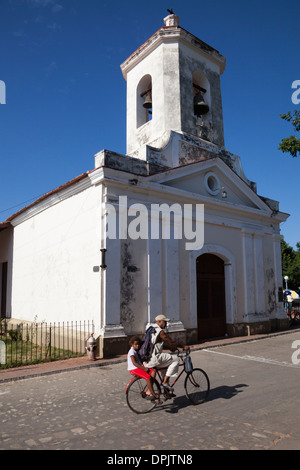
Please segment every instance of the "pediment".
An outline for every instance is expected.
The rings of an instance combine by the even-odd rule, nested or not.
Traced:
[[[181,192],[191,193],[198,197],[201,195],[204,201],[222,201],[229,204],[261,210],[269,212],[271,210],[264,201],[250,188],[248,184],[225,163],[218,156],[207,160],[190,164],[165,171],[150,177],[151,181],[176,189]]]

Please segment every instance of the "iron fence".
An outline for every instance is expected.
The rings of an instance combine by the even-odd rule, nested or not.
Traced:
[[[41,362],[64,359],[84,355],[86,351],[85,347],[87,343],[87,339],[94,333],[94,323],[89,321],[84,321],[48,323],[44,322],[40,323],[30,322],[17,323],[9,319],[0,319],[0,369]]]

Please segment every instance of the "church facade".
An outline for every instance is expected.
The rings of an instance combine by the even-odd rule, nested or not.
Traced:
[[[123,155],[105,149],[95,155],[95,168],[52,191],[0,224],[1,316],[26,321],[93,320],[102,356],[124,353],[128,350],[128,336],[141,333],[161,312],[171,319],[169,332],[190,344],[213,337],[245,335],[284,328],[288,324],[282,301],[282,284],[280,223],[286,220],[288,215],[279,211],[279,202],[258,195],[255,183],[248,180],[243,171],[240,157],[229,152],[224,145],[222,104],[220,78],[225,68],[225,59],[219,52],[179,26],[179,18],[172,13],[164,19],[164,25],[120,66],[127,85],[127,152]]]

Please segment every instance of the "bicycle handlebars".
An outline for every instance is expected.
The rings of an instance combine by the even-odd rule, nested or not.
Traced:
[[[181,350],[177,349],[177,356],[180,357],[186,356],[190,355],[190,348],[189,348],[186,350],[179,351]]]

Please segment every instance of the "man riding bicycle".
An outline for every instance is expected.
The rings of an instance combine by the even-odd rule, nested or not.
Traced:
[[[179,347],[185,350],[189,350],[189,347],[185,345],[184,346],[177,342],[173,340],[166,334],[164,330],[170,320],[163,315],[159,315],[155,318],[155,322],[156,322],[153,326],[156,332],[152,333],[151,342],[155,345],[150,361],[143,363],[147,368],[167,369],[162,385],[167,389],[172,392],[173,390],[169,383],[170,377],[174,377],[177,375],[179,367],[179,358],[170,354],[163,352],[164,343],[167,343],[171,351],[175,351]]]

